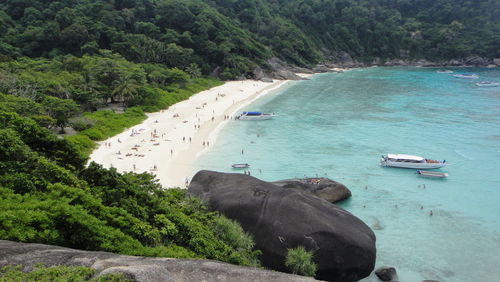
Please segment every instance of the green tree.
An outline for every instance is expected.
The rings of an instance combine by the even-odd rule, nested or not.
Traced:
[[[65,133],[64,128],[68,123],[70,118],[79,111],[79,106],[72,100],[55,98],[57,97],[46,96],[42,102],[44,108],[48,115],[56,120],[56,125],[60,127],[60,133]]]

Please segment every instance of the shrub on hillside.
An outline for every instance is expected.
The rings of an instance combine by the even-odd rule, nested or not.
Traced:
[[[306,276],[314,276],[316,272],[316,264],[312,261],[313,253],[305,250],[303,246],[300,246],[296,248],[288,249],[288,251],[285,262],[285,266],[294,274]]]

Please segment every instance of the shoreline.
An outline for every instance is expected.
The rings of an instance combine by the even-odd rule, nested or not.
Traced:
[[[180,187],[185,188],[190,178],[190,172],[196,159],[214,144],[221,130],[232,118],[239,109],[289,83],[292,80],[273,80],[273,82],[266,82],[251,80],[226,82],[222,85],[194,94],[188,99],[173,105],[163,111],[147,114],[147,120],[103,141],[97,142],[98,146],[89,156],[89,160],[100,164],[107,168],[114,167],[120,172],[134,172],[138,173],[147,172],[153,174],[164,188]],[[297,74],[303,77],[308,77],[314,74]]]

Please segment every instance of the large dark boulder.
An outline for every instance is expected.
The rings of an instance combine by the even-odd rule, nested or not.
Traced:
[[[289,179],[272,182],[274,184],[281,187],[285,188],[300,189],[312,193],[312,194],[329,202],[334,203],[341,201],[348,198],[352,195],[350,190],[344,185],[340,183],[327,178],[306,178],[302,179],[298,178],[293,179]]]
[[[284,189],[278,186],[247,175],[241,174],[222,173],[210,171],[200,171],[193,177],[188,190],[193,195],[207,201],[212,208],[220,212],[226,216],[239,222],[245,231],[250,233],[254,236],[256,247],[263,252],[261,259],[264,265],[272,269],[280,271],[287,271],[284,261],[288,249],[303,246],[308,250],[314,252],[314,261],[317,265],[317,273],[316,278],[333,281],[356,281],[367,276],[373,271],[376,255],[375,236],[371,229],[360,220],[348,212],[332,204],[309,193],[295,189]]]
[[[90,267],[96,270],[96,276],[112,273],[123,273],[126,277],[135,281],[159,282],[168,281],[266,281],[274,282],[304,281],[314,281],[310,278],[254,268],[237,266],[210,260],[191,259],[153,258],[120,255],[104,252],[83,251],[55,246],[39,244],[31,244],[0,240],[0,269],[8,265],[19,265],[23,271],[32,271],[39,263],[47,267],[63,265],[72,266],[81,266]]]

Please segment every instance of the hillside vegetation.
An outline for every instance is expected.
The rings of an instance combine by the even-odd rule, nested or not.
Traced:
[[[264,65],[271,56],[277,56],[288,62],[303,66],[334,57],[340,52],[346,52],[358,60],[371,61],[374,57],[387,58],[396,58],[402,55],[414,58],[446,59],[459,58],[474,54],[491,58],[500,56],[500,26],[498,13],[500,4],[497,0],[277,0],[120,0],[111,1],[99,0],[30,1],[6,0],[0,4],[0,52],[4,60],[21,56],[38,57],[54,57],[70,53],[76,56],[97,54],[100,48],[110,50],[133,62],[160,64],[188,71],[200,71],[205,74],[215,71],[224,79],[250,73],[256,65]]]
[[[146,118],[145,112],[159,111],[200,91],[223,83],[219,79],[233,79],[239,76],[251,77],[257,66],[268,68],[269,59],[276,57],[290,64],[308,67],[323,61],[334,61],[345,52],[360,61],[370,62],[375,58],[387,59],[402,57],[442,60],[477,55],[492,58],[500,57],[499,0],[151,0],[2,0],[0,7],[0,239],[51,244],[89,250],[100,250],[132,255],[214,259],[236,264],[259,266],[258,255],[251,237],[244,233],[238,224],[210,211],[200,201],[187,197],[181,189],[164,190],[150,174],[119,173],[94,163],[85,165],[95,142],[116,134]],[[64,132],[69,126],[77,131],[70,137],[55,136],[54,132]]]

